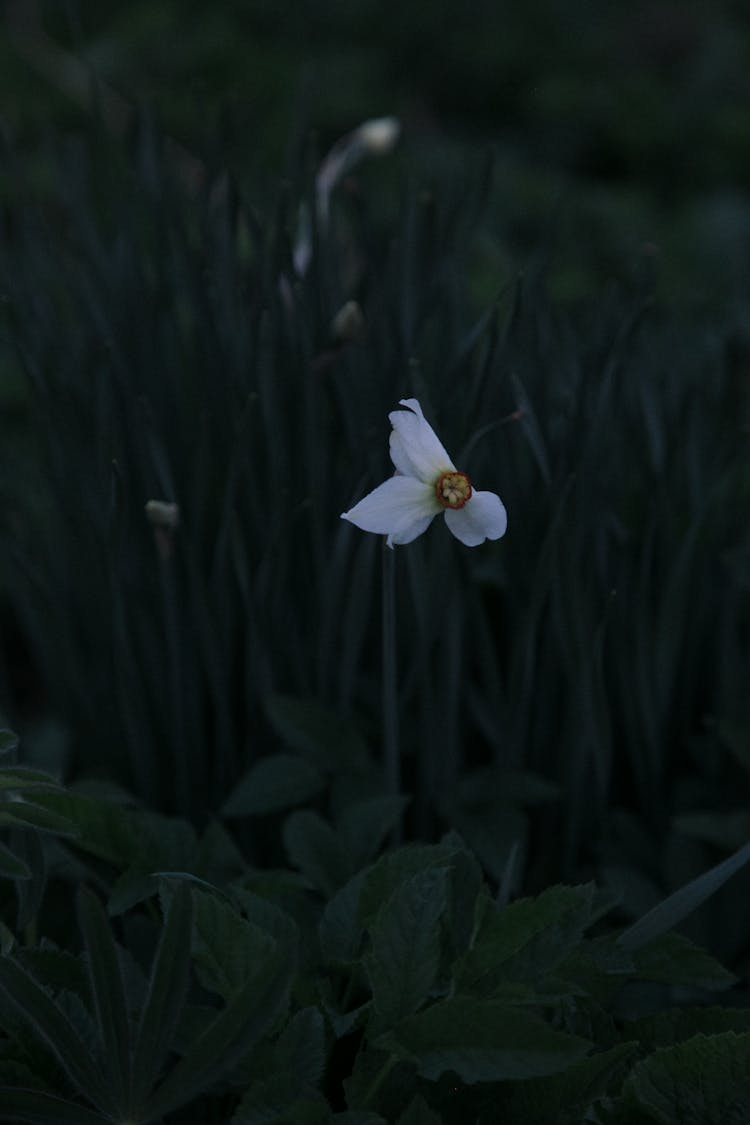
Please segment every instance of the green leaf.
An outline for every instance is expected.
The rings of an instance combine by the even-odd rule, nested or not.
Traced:
[[[502,992],[505,986],[514,982],[525,982],[533,985],[546,976],[581,943],[583,932],[592,919],[595,890],[593,883],[577,887],[556,886],[547,889],[536,898],[519,900],[499,910],[485,912],[474,946],[457,963],[455,971],[457,991],[485,997]]]
[[[381,1027],[391,1027],[417,1010],[428,997],[437,976],[440,958],[440,920],[447,907],[447,868],[432,867],[418,873],[400,885],[382,906],[370,928],[372,948],[364,960],[372,991],[374,1007]]]
[[[7,1087],[0,1087],[0,1103],[4,1121],[21,1121],[26,1125],[103,1125],[112,1120],[80,1105],[47,1093]]]
[[[669,1125],[677,1121],[684,1125],[746,1125],[750,1118],[750,1032],[739,1035],[731,1031],[723,1034],[709,1037],[699,1034],[683,1043],[656,1051],[635,1066],[624,1086],[623,1093],[629,1095],[658,1122]]]
[[[234,907],[212,894],[193,889],[193,940],[192,952],[198,976],[204,988],[220,995],[226,1000],[232,1000],[257,972],[259,962],[267,960],[276,946],[274,940],[256,925],[244,919]]]
[[[53,776],[43,771],[17,766],[0,768],[0,793],[4,790],[25,790],[48,789],[61,791],[62,788]]]
[[[628,949],[637,949],[677,925],[701,905],[750,860],[750,842],[737,852],[675,892],[656,906],[619,936],[618,942]]]
[[[167,908],[149,982],[146,1000],[142,1011],[133,1053],[133,1106],[139,1110],[158,1077],[181,1019],[189,982],[190,958],[190,942],[188,938],[192,928],[192,901],[190,889],[183,883],[177,883]]]
[[[318,925],[318,934],[323,957],[329,961],[345,964],[353,962],[358,959],[364,933],[364,928],[359,918],[360,897],[367,873],[361,870],[328,900]]]
[[[396,1125],[442,1125],[442,1118],[432,1110],[421,1095],[417,1093],[403,1113],[398,1118]]]
[[[320,768],[337,774],[353,772],[367,761],[367,750],[359,732],[352,722],[314,700],[275,694],[266,699],[266,709],[269,721],[276,732],[288,747],[307,757]]]
[[[317,888],[327,896],[332,895],[351,875],[351,865],[342,845],[330,825],[316,812],[309,810],[301,810],[290,815],[284,823],[283,840],[291,864],[299,869],[310,881]]]
[[[639,1041],[642,1047],[649,1050],[671,1046],[700,1034],[712,1036],[729,1031],[740,1033],[750,1032],[750,1008],[731,1008],[714,1006],[686,1008],[672,1008],[656,1014],[624,1022],[623,1037]]]
[[[635,950],[635,975],[641,979],[672,984],[685,985],[712,991],[726,989],[736,983],[738,978],[726,969],[708,953],[695,945],[683,935],[675,933],[666,933],[644,947]]]
[[[39,1037],[52,1052],[76,1088],[86,1094],[105,1114],[116,1111],[109,1089],[103,1080],[88,1048],[69,1019],[38,983],[17,964],[8,958],[1,958],[0,963],[0,992],[22,1017],[30,1023]]]
[[[407,845],[381,856],[367,872],[361,892],[359,908],[360,921],[365,925],[369,925],[380,910],[382,905],[395,891],[399,885],[419,872],[435,866],[449,867],[453,859],[464,848],[461,843],[448,842],[435,845]]]
[[[300,1084],[316,1087],[322,1079],[326,1060],[325,1025],[323,1015],[317,1007],[310,1006],[296,1012],[280,1035],[274,1047],[273,1057],[275,1069],[293,1074]]]
[[[360,800],[346,807],[339,819],[339,828],[349,854],[351,869],[356,870],[362,867],[374,858],[401,819],[410,799],[406,797],[389,795],[382,795]]]
[[[498,1099],[497,1114],[502,1120],[522,1122],[526,1125],[546,1125],[559,1119],[562,1112],[566,1112],[566,1120],[582,1121],[585,1111],[593,1101],[605,1095],[615,1078],[618,1086],[625,1069],[638,1053],[638,1042],[625,1042],[576,1062],[561,1073],[512,1084]]]
[[[67,818],[56,813],[41,805],[23,800],[3,803],[0,807],[0,827],[13,826],[30,827],[40,831],[44,831],[59,835],[78,836],[78,830],[74,823]]]
[[[82,888],[78,896],[78,917],[86,948],[90,983],[105,1060],[117,1104],[121,1113],[126,1111],[131,1095],[130,1032],[124,984],[117,950],[106,915],[98,900],[89,890]]]
[[[673,817],[672,823],[675,831],[682,834],[708,843],[720,848],[735,849],[741,846],[750,836],[750,813],[745,810],[729,812],[698,811]]]
[[[278,951],[258,967],[255,975],[199,1036],[150,1099],[143,1113],[143,1122],[154,1121],[188,1102],[199,1093],[204,1092],[234,1067],[238,1061],[275,1022],[288,1003],[289,990],[296,966],[289,958],[287,951]]]
[[[325,784],[324,776],[313,764],[298,756],[287,754],[279,754],[263,758],[251,768],[227,799],[222,809],[222,815],[229,818],[263,815],[306,802],[322,790]]]
[[[4,844],[0,843],[0,876],[11,879],[31,879],[32,873],[28,865],[5,846]]]
[[[415,1063],[421,1076],[434,1081],[447,1071],[452,1071],[467,1083],[503,1081],[552,1074],[564,1070],[585,1055],[591,1045],[589,1041],[557,1031],[524,1009],[490,1000],[455,997],[437,1003],[411,1017],[376,1041],[376,1046]]]

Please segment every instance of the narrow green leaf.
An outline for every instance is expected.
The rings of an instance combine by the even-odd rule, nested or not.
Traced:
[[[72,821],[38,804],[22,800],[3,803],[0,807],[0,827],[11,826],[18,826],[29,827],[59,835],[78,836],[78,829]]]
[[[131,1074],[130,1033],[125,989],[116,945],[112,936],[108,919],[97,898],[83,887],[78,896],[78,917],[86,948],[90,983],[106,1062],[120,1113],[127,1111],[131,1092]]]
[[[291,754],[277,754],[262,759],[252,767],[229,796],[222,809],[222,815],[228,818],[263,815],[306,802],[322,790],[326,781],[318,768],[305,759]]]
[[[750,842],[731,856],[669,896],[622,933],[617,940],[627,949],[637,949],[676,926],[700,906],[750,860]]]
[[[190,934],[192,926],[192,900],[190,890],[183,882],[175,886],[173,895],[167,908],[158,947],[154,960],[145,1004],[142,1012],[133,1055],[133,1106],[138,1111],[158,1077],[181,1017],[189,982],[190,958]]]
[[[592,1045],[588,1040],[559,1032],[524,1009],[494,1001],[486,1001],[464,997],[455,997],[437,1003],[410,1017],[397,1027],[379,1038],[375,1044],[378,1048],[414,1062],[422,1076],[433,1081],[448,1070],[454,1072],[466,1083],[503,1081],[552,1074],[564,1070],[585,1055]]]
[[[62,788],[53,776],[43,771],[17,766],[0,768],[0,792],[10,789],[17,790],[48,789],[60,791]]]
[[[370,928],[372,947],[364,962],[372,990],[374,1007],[380,1018],[380,1028],[393,1026],[418,1009],[427,999],[436,979],[440,960],[441,938],[439,923],[447,905],[447,867],[433,867],[418,873],[402,884],[382,906]]]
[[[21,1016],[27,1020],[53,1053],[76,1088],[83,1092],[105,1113],[112,1113],[116,1109],[109,1089],[102,1078],[89,1050],[68,1018],[34,979],[17,964],[8,958],[2,958],[0,962],[0,990]]]
[[[295,966],[289,959],[286,950],[275,954],[258,968],[257,972],[230,1004],[225,1007],[191,1046],[150,1099],[142,1114],[143,1123],[154,1121],[188,1102],[200,1092],[204,1092],[230,1070],[276,1020],[286,1005]]]
[[[0,876],[11,879],[30,879],[32,875],[31,871],[27,864],[6,847],[4,844],[0,843]]]
[[[47,1093],[9,1087],[0,1087],[0,1107],[5,1121],[20,1121],[27,1125],[103,1125],[112,1119],[107,1116],[103,1116],[80,1105]]]

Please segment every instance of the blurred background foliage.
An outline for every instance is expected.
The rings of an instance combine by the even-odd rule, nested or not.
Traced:
[[[622,889],[631,918],[746,839],[750,733],[748,709],[748,286],[750,134],[750,34],[741,5],[548,3],[456,6],[360,3],[74,3],[6,4],[0,70],[3,139],[0,395],[2,407],[2,705],[33,760],[68,778],[115,778],[152,807],[202,820],[219,812],[247,769],[280,745],[309,754],[329,785],[318,806],[332,818],[376,788],[380,721],[379,542],[339,523],[338,514],[387,473],[387,413],[404,394],[417,393],[451,452],[469,448],[472,476],[501,493],[512,516],[507,540],[473,553],[460,550],[437,529],[398,557],[403,736],[412,833],[458,826],[496,880],[511,870],[516,888],[595,874]],[[389,159],[365,164],[341,186],[330,231],[313,226],[313,260],[304,278],[291,266],[301,201],[314,217],[313,180],[321,155],[363,118],[397,113],[404,139]],[[693,924],[731,962],[746,955],[747,879]],[[173,539],[155,538],[142,507],[152,497],[179,502],[184,522]],[[364,308],[366,335],[343,346],[331,337],[331,318],[352,297]],[[277,860],[262,823],[238,831],[256,860]]]

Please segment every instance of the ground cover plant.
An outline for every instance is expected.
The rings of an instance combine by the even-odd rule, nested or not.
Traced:
[[[554,231],[544,231],[534,255],[487,278],[486,238],[497,220],[491,159],[426,182],[407,176],[385,204],[370,190],[369,168],[396,140],[393,121],[343,139],[328,158],[302,141],[291,153],[284,185],[247,185],[206,163],[196,180],[146,116],[123,143],[99,132],[59,142],[55,196],[34,191],[19,160],[2,227],[3,379],[21,389],[1,475],[3,711],[22,739],[3,734],[1,827],[0,1104],[6,1119],[33,1122],[603,1122],[746,1121],[750,1113],[748,814],[747,330],[741,306],[684,310],[660,301],[648,257],[627,283],[563,306],[546,287]],[[442,520],[395,550],[339,517],[390,475],[388,412],[416,398],[462,469],[503,498],[508,534],[473,549],[453,539]]]

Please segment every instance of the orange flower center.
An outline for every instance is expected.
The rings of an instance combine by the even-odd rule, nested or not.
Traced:
[[[454,471],[449,471],[442,474],[436,483],[436,493],[437,499],[441,506],[452,509],[461,509],[472,496],[472,487],[470,479],[466,474]]]

